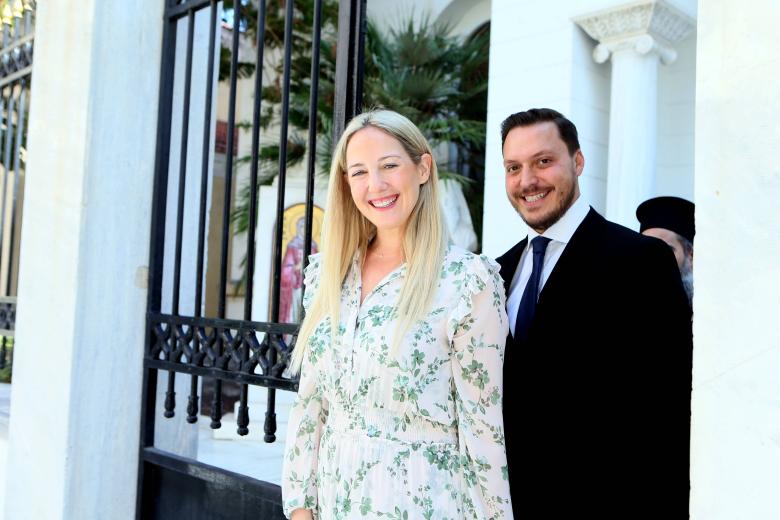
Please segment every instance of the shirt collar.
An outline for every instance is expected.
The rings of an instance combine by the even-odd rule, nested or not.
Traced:
[[[542,233],[541,235],[555,241],[567,244],[571,239],[576,230],[588,214],[590,207],[581,193],[580,195],[559,220],[549,228]],[[528,236],[529,244],[532,239],[541,234],[530,228],[529,229]]]

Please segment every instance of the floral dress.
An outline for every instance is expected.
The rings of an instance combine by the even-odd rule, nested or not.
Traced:
[[[397,321],[396,304],[406,271],[405,264],[385,276],[361,303],[361,261],[357,254],[342,286],[340,321],[335,339],[331,340],[329,316],[318,325],[310,337],[308,353],[302,366],[298,396],[289,416],[282,482],[284,511],[288,517],[297,508],[311,509],[320,520],[381,518],[410,520],[425,519],[512,519],[507,473],[502,413],[502,367],[507,325],[504,289],[495,262],[451,245],[447,252],[429,314],[407,331],[394,356],[389,355]],[[320,255],[313,255],[306,271],[304,306],[308,307],[319,283]]]

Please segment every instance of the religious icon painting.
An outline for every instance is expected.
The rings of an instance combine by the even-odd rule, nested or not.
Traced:
[[[303,265],[305,230],[305,204],[299,203],[284,209],[283,218],[282,253],[279,318],[279,322],[286,323],[296,323],[300,321],[301,305],[303,289]],[[313,206],[311,254],[318,253],[324,212],[319,206]]]

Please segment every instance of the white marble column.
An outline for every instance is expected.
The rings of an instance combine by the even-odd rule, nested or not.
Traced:
[[[607,190],[607,217],[611,220],[636,229],[638,225],[634,214],[638,204],[654,195],[654,181],[656,168],[657,112],[657,80],[659,63],[670,64],[677,58],[672,44],[685,38],[694,29],[694,22],[684,14],[662,1],[646,0],[616,7],[578,17],[573,20],[599,43],[592,52],[596,63],[612,62]]]
[[[38,2],[26,166],[25,211],[23,216],[13,378],[9,428],[5,510],[0,515],[6,519],[74,520],[91,518],[134,520],[139,452],[142,374],[152,199],[164,2],[113,2],[85,0],[76,5],[70,0]]]
[[[698,8],[695,163],[696,237],[695,245],[694,350],[691,469],[691,520],[772,520],[780,518],[780,328],[776,327],[780,292],[780,212],[776,211],[780,190],[779,124],[780,44],[780,2],[773,0],[701,2]]]

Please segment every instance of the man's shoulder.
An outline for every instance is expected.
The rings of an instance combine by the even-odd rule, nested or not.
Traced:
[[[625,226],[608,220],[592,209],[581,226],[584,237],[589,244],[588,248],[594,251],[600,251],[611,256],[629,256],[638,255],[642,257],[661,251],[668,247],[661,240],[643,235]],[[600,247],[594,247],[593,242],[601,242]]]

